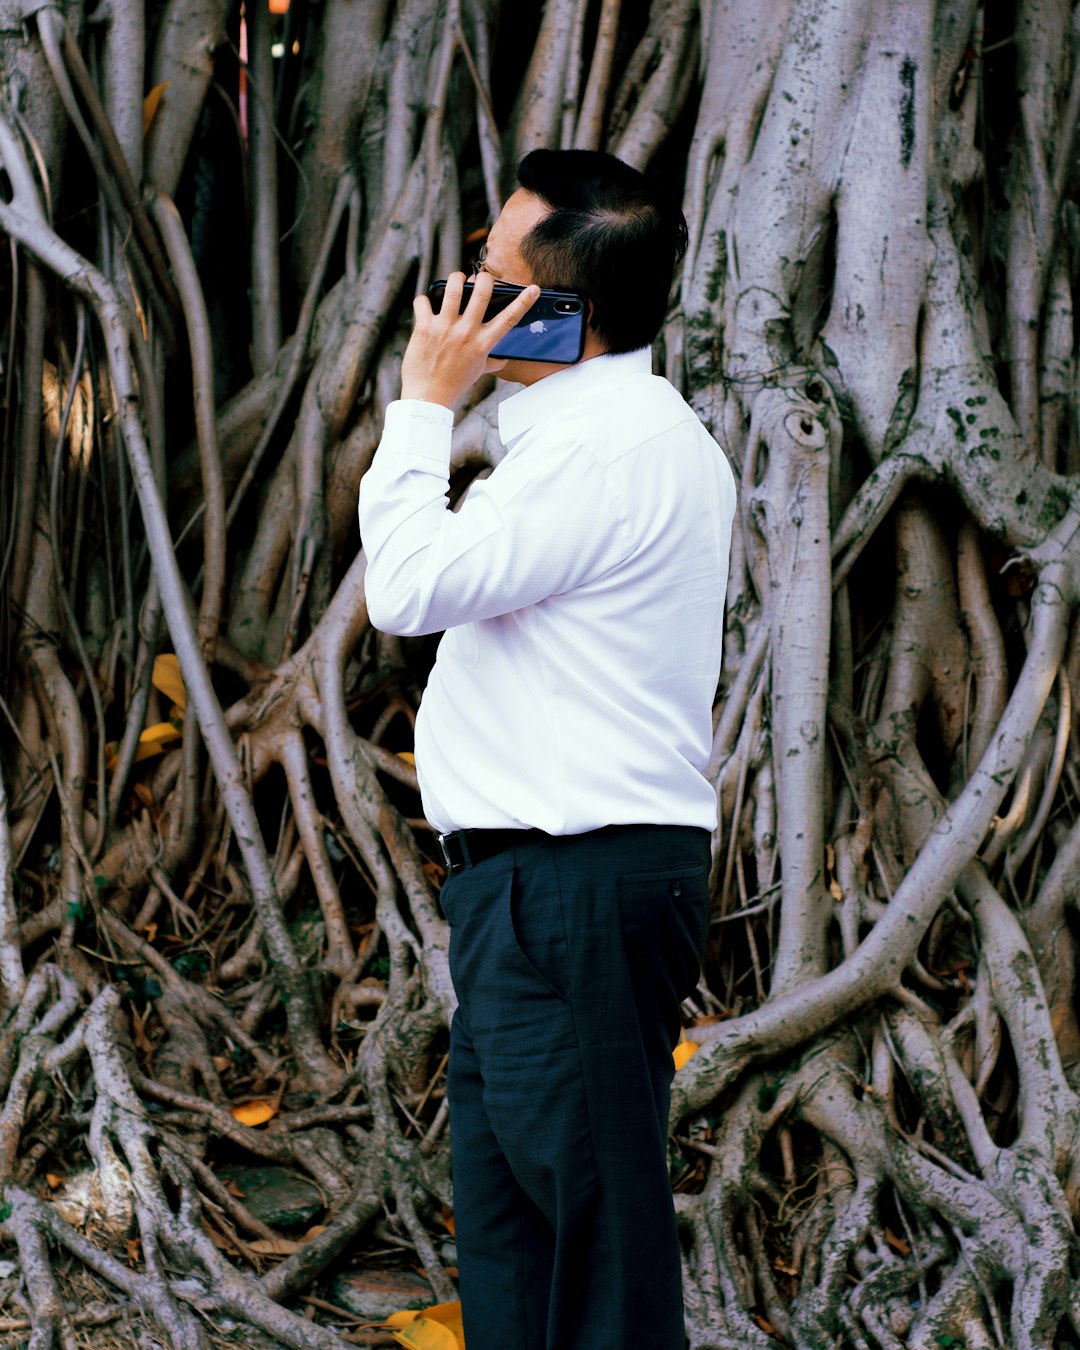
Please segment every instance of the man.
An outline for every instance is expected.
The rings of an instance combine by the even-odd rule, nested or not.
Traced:
[[[683,1350],[680,1260],[667,1167],[667,1120],[680,1002],[695,986],[707,931],[709,840],[716,816],[715,792],[701,774],[709,753],[735,490],[727,459],[670,383],[651,374],[650,345],[662,325],[674,268],[685,246],[685,222],[643,176],[608,154],[535,150],[519,166],[519,184],[492,228],[469,306],[459,315],[464,274],[451,274],[439,315],[421,295],[402,367],[402,398],[388,407],[383,441],[361,487],[360,510],[369,615],[379,629],[408,636],[446,629],[417,720],[415,755],[426,817],[441,834],[449,873],[441,898],[451,929],[450,966],[460,1004],[452,1021],[449,1075],[456,1234],[468,1350]],[[505,458],[454,513],[446,505],[454,405],[485,371],[526,385],[498,408]],[[537,285],[582,293],[591,311],[583,360],[572,366],[493,360],[489,352],[536,300]],[[527,287],[502,315],[482,322],[495,279]]]

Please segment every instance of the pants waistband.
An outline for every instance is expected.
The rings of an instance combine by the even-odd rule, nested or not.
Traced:
[[[437,836],[449,876],[505,851],[529,845],[618,833],[623,831],[685,829],[701,836],[707,842],[709,831],[690,826],[625,824],[600,827],[581,835],[551,835],[537,828],[462,829]]]
[[[452,874],[465,868],[476,864],[501,852],[526,845],[550,840],[551,836],[538,829],[463,829],[438,836],[439,842],[448,874]]]

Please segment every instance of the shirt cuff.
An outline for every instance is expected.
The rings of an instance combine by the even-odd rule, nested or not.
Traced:
[[[449,468],[454,413],[442,405],[422,400],[410,399],[393,401],[387,404],[381,450],[389,450],[391,454],[432,461],[444,470]]]

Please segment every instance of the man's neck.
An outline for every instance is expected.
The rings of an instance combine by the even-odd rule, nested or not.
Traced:
[[[510,360],[500,371],[496,372],[498,378],[512,381],[529,386],[550,375],[568,368],[567,363],[554,363],[520,360]],[[587,330],[585,340],[583,355],[576,364],[580,364],[597,356],[606,354],[606,348],[591,330]]]

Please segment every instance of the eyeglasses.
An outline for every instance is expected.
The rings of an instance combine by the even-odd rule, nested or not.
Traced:
[[[475,278],[482,271],[486,269],[487,251],[487,243],[484,243],[470,265],[470,275]]]

